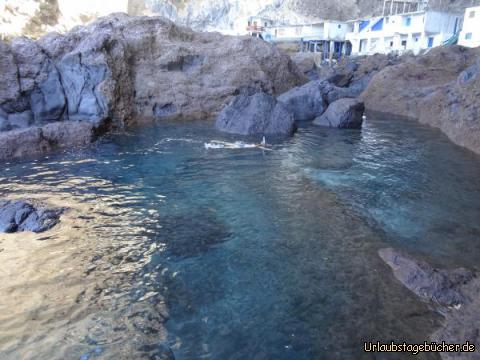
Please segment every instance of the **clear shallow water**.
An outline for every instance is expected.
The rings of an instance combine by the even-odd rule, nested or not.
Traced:
[[[6,348],[7,359],[24,353],[23,348],[43,349],[36,358],[49,359],[61,350],[59,358],[86,359],[116,358],[120,340],[126,355],[132,349],[143,348],[145,357],[154,358],[149,351],[160,342],[162,349],[170,347],[176,359],[337,359],[403,358],[362,353],[364,340],[422,342],[439,326],[441,318],[396,282],[389,269],[377,256],[378,249],[391,246],[407,250],[440,266],[477,266],[480,252],[480,158],[454,145],[437,131],[411,122],[387,120],[368,120],[362,132],[302,127],[294,138],[273,146],[274,151],[246,150],[204,150],[203,141],[229,138],[212,131],[206,123],[168,123],[136,130],[104,139],[92,147],[35,161],[9,164],[0,173],[0,195],[28,196],[39,192],[51,199],[61,198],[76,204],[77,212],[87,219],[76,235],[79,242],[88,242],[105,252],[104,243],[110,244],[110,256],[94,256],[85,261],[95,266],[91,276],[113,277],[128,265],[131,276],[117,279],[104,286],[124,299],[102,313],[103,321],[110,313],[124,315],[140,302],[161,303],[164,321],[162,331],[134,324],[137,331],[132,337],[128,326],[117,327],[93,317],[94,329],[72,320],[64,330],[66,339],[53,347],[48,342],[48,334],[32,342],[28,338]],[[85,306],[88,313],[96,301],[92,296]]]

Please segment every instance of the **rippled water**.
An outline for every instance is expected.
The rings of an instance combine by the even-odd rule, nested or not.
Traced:
[[[450,143],[441,133],[413,122],[369,119],[361,132],[332,130],[303,126],[293,139],[273,145],[273,151],[249,150],[204,150],[204,141],[229,138],[212,131],[207,123],[165,123],[106,138],[90,147],[32,161],[5,164],[0,174],[0,196],[34,198],[69,208],[60,226],[45,234],[0,236],[0,259],[6,266],[18,266],[13,274],[0,272],[0,300],[0,359],[118,359],[122,358],[231,359],[352,359],[395,358],[362,353],[364,340],[423,342],[441,324],[441,317],[399,284],[377,255],[378,249],[390,246],[401,248],[443,267],[476,266],[480,252],[480,158]],[[418,358],[437,358],[434,354]]]

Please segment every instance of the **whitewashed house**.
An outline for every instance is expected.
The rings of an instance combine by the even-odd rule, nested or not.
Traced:
[[[461,27],[462,17],[458,14],[440,12],[424,10],[417,11],[352,21],[353,32],[346,35],[346,39],[351,42],[352,48],[352,55],[369,55],[377,53],[387,54],[390,53],[396,53],[400,54],[409,51],[418,54],[422,50],[442,45],[457,35]]]
[[[246,29],[248,33],[250,36],[263,38],[263,34],[264,34],[267,28],[267,27],[272,26],[273,22],[269,19],[257,16],[253,16],[248,18],[247,28]]]
[[[273,42],[299,42],[301,51],[305,51],[322,53],[322,58],[326,59],[330,57],[337,58],[341,57],[345,53],[349,54],[349,49],[346,45],[346,34],[352,31],[351,24],[347,22],[333,21],[328,20],[310,24],[273,26],[267,27],[263,37],[265,40]]]
[[[475,7],[466,8],[465,12],[462,31],[459,36],[458,44],[463,46],[470,47],[476,47],[480,46],[480,6]]]

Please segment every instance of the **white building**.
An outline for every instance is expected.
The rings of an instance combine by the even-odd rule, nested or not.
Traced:
[[[416,54],[423,50],[434,47],[439,46],[452,39],[457,35],[460,29],[462,19],[460,15],[448,13],[421,10],[412,12],[352,21],[353,27],[353,32],[347,34],[346,39],[351,42],[353,55],[369,55],[377,53],[387,54],[392,52],[401,54],[407,51],[411,51]]]
[[[263,38],[263,34],[264,34],[267,28],[267,27],[272,26],[273,22],[269,19],[257,16],[253,16],[249,18],[248,17],[248,22],[246,30],[250,36],[259,37]]]
[[[352,32],[352,27],[350,23],[337,21],[332,21],[328,20],[311,24],[273,26],[267,27],[263,35],[264,40],[275,42],[299,42],[302,51],[321,52],[323,58],[327,58],[331,56],[336,58],[348,52],[345,41],[347,33]]]
[[[463,46],[470,47],[476,47],[480,46],[480,6],[475,7],[471,7],[466,9],[463,23],[463,27],[461,32],[459,38],[458,44]]]

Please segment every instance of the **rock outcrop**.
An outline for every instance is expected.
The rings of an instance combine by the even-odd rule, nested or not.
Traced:
[[[296,64],[299,69],[308,79],[313,80],[319,80],[320,76],[318,69],[317,63],[319,60],[319,53],[303,52],[298,52],[298,50],[291,55],[292,61]]]
[[[423,300],[437,307],[445,319],[443,327],[431,335],[431,340],[438,343],[463,344],[467,341],[471,344],[478,344],[480,340],[480,279],[477,273],[463,268],[451,270],[437,269],[425,262],[415,259],[409,255],[397,250],[387,248],[379,251],[380,256],[392,269],[395,276],[400,282]],[[461,352],[461,359],[478,359],[478,349],[474,352]],[[459,359],[459,353],[451,352],[443,352],[439,354],[444,359]]]
[[[95,138],[95,129],[93,125],[87,122],[64,121],[51,123],[41,127],[36,126],[27,128],[4,132],[0,132],[0,160],[6,160],[12,158],[18,158],[45,153],[51,152],[65,147],[80,146],[88,144]]]
[[[313,119],[324,112],[328,104],[326,102],[326,94],[331,85],[324,81],[312,81],[302,86],[295,88],[279,96],[278,101],[284,104],[287,109],[293,114],[295,120],[300,121],[312,120]]]
[[[314,120],[313,124],[321,126],[338,128],[361,129],[363,121],[364,105],[360,100],[348,98],[343,98],[331,103],[325,112]]]
[[[480,105],[478,101],[480,94],[480,85],[479,66],[480,49],[468,49],[456,46],[449,46],[434,49],[424,56],[409,57],[399,64],[387,67],[375,75],[362,95],[367,110],[418,119],[419,121],[439,128],[456,143],[474,151],[480,154]]]
[[[277,101],[273,96],[263,93],[257,93],[251,96],[245,95],[240,95],[233,99],[231,103],[225,107],[218,117],[216,123],[216,128],[221,131],[237,134],[246,135],[291,135],[296,130],[294,116],[286,108],[282,103]]]
[[[52,228],[60,221],[61,209],[51,209],[41,206],[28,203],[24,201],[0,201],[0,232],[7,233],[26,231],[36,232],[37,233],[46,231]]]
[[[392,55],[375,54],[371,56],[365,56],[345,58],[340,61],[333,69],[332,73],[327,73],[327,80],[338,87],[347,87],[356,92],[358,97],[368,85],[371,79],[380,71],[389,66],[398,64],[406,59],[410,55],[406,55],[401,57]]]
[[[287,109],[291,111],[296,121],[303,121],[312,120],[321,115],[327,109],[328,105],[342,98],[356,98],[359,94],[356,90],[344,87],[338,87],[325,80],[318,80],[316,81],[312,81],[302,86],[294,88],[283,94],[278,97],[278,101],[284,104]]]
[[[16,38],[10,44],[0,43],[0,132],[31,127],[42,127],[50,123],[70,121],[90,123],[85,129],[90,135],[92,127],[96,132],[111,127],[122,127],[135,118],[178,118],[193,119],[213,117],[237,94],[261,91],[274,95],[279,94],[306,81],[287,55],[282,54],[273,46],[259,39],[244,37],[229,37],[214,33],[197,33],[159,17],[130,17],[124,14],[113,14],[84,27],[77,28],[65,35],[51,33],[37,41],[25,38]],[[25,152],[8,149],[0,158],[19,155]],[[33,146],[34,153],[43,147]],[[0,148],[5,149],[7,143],[0,143]],[[43,136],[30,136],[36,141]]]

